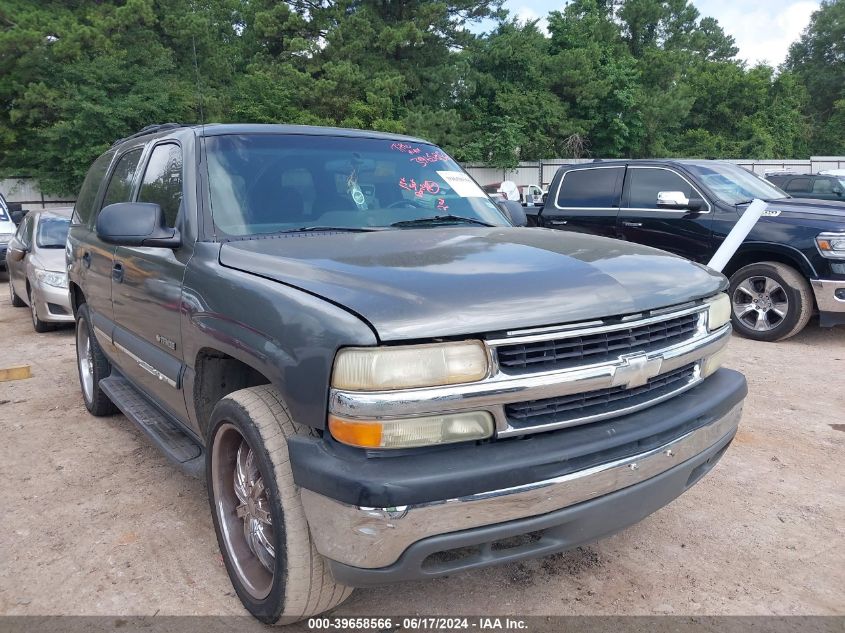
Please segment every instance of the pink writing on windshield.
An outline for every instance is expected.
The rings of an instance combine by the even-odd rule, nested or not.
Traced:
[[[426,166],[432,163],[442,161],[448,161],[449,157],[442,152],[438,151],[430,152],[423,155],[417,156],[410,159],[412,162],[416,162],[422,166]]]
[[[439,210],[444,211],[448,210],[449,206],[445,204],[445,200],[443,198],[439,198],[437,202],[436,208]]]
[[[391,144],[390,148],[395,151],[407,153],[412,155],[421,153],[421,148],[412,146],[408,144],[396,142],[396,143]]]
[[[440,190],[439,184],[433,181],[427,180],[420,184],[419,184],[413,179],[408,180],[403,177],[398,183],[400,188],[413,192],[417,197],[422,198],[427,193],[434,195],[438,194]]]

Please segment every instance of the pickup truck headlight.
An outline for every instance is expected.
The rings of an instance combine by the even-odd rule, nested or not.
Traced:
[[[332,388],[359,391],[373,391],[438,386],[478,381],[486,377],[489,371],[488,355],[480,340],[458,342],[389,347],[349,348],[341,350],[336,356],[332,379]]]
[[[719,294],[707,300],[708,306],[708,330],[711,331],[717,330],[727,324],[731,318],[731,304],[728,295],[724,293]]]
[[[389,420],[355,420],[329,415],[329,429],[333,437],[339,441],[349,445],[365,448],[411,448],[485,439],[493,436],[494,422],[490,413],[482,411],[457,413]]]
[[[816,242],[821,255],[827,258],[838,259],[845,259],[845,233],[821,233],[816,238]]]
[[[42,270],[36,270],[35,275],[37,280],[42,283],[51,286],[59,288],[68,288],[68,281],[67,274],[63,272],[57,272]]]

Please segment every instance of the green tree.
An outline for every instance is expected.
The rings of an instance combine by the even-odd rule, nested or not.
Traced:
[[[821,154],[845,154],[845,128],[843,124],[845,103],[845,18],[845,0],[823,0],[818,10],[813,13],[809,25],[798,41],[792,44],[784,67],[793,72],[806,89],[808,96],[805,112],[813,119],[812,151]]]

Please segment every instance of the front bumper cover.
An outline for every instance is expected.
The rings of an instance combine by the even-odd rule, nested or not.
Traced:
[[[370,459],[345,465],[322,454],[322,463],[334,472],[302,477],[302,453],[292,444],[290,454],[317,550],[332,561],[339,580],[356,586],[430,576],[557,551],[596,539],[630,525],[672,500],[695,482],[716,461],[735,434],[747,388],[742,375],[724,368],[691,391],[647,410],[612,421],[534,436],[528,440],[511,440],[399,458]],[[381,500],[394,499],[397,503],[375,504],[348,503],[315,490],[324,478],[334,477],[333,489],[344,489],[344,478],[354,479],[364,497]],[[427,564],[429,555],[471,545],[480,547],[477,555],[443,564]],[[550,529],[525,547],[496,549],[496,540],[538,531]],[[635,511],[614,511],[613,498],[635,499]],[[600,523],[586,509],[597,503],[602,507]],[[658,484],[670,471],[674,472],[668,485]],[[377,472],[383,477],[379,483],[370,480]],[[593,451],[580,457],[571,451]],[[423,472],[421,465],[435,469]]]
[[[836,292],[840,290],[845,290],[845,280],[811,280],[811,284],[814,292],[817,306],[820,314],[820,324],[823,328],[841,324],[845,324],[845,300],[837,298]]]

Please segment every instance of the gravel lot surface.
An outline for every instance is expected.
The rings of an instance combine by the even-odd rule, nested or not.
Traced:
[[[720,464],[701,482],[669,506],[615,537],[565,554],[431,581],[360,590],[335,612],[340,615],[423,615],[722,614],[845,614],[845,335],[845,328],[821,329],[813,322],[801,335],[781,344],[757,344],[734,336],[727,364],[746,373],[751,388],[739,434]],[[87,414],[79,391],[72,328],[39,335],[32,330],[28,310],[10,307],[4,274],[0,272],[0,367],[31,364],[33,378],[0,384],[0,429],[3,449],[0,464],[0,615],[109,615],[244,614],[223,567],[212,528],[204,484],[180,474],[123,415],[97,419]]]

